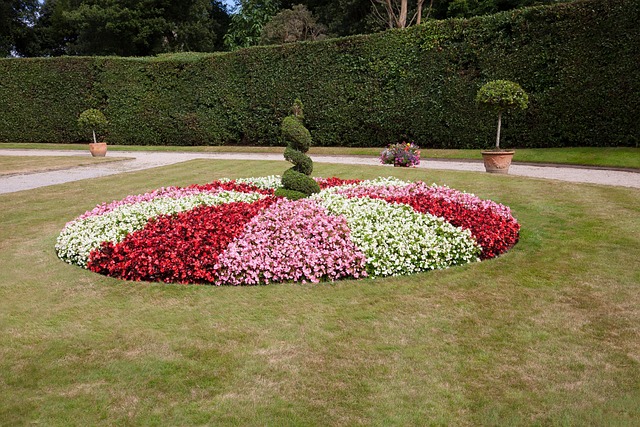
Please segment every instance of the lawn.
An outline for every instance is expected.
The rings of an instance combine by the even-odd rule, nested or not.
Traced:
[[[0,156],[0,176],[5,175],[40,172],[63,169],[80,166],[85,166],[124,160],[127,158],[119,157],[96,157],[42,156]]]
[[[632,169],[640,169],[640,148],[620,147],[597,148],[593,147],[568,147],[566,148],[517,149],[513,162],[536,163],[547,163]],[[224,146],[190,147],[172,146],[123,146],[109,145],[109,152],[126,151],[190,151],[213,152],[238,152],[283,153],[284,147]],[[423,146],[421,155],[422,159],[441,159],[474,160],[481,161],[482,157],[480,150],[470,149],[433,149]],[[308,153],[318,155],[351,155],[375,157],[379,158],[382,148],[340,147],[312,147]],[[87,144],[53,144],[31,143],[0,143],[0,148],[47,149],[62,149],[87,150]]]
[[[286,162],[240,162],[198,160],[185,164],[1,195],[0,268],[0,420],[7,425],[502,425],[638,425],[640,421],[640,269],[640,190],[461,172],[317,164],[313,175],[368,179],[382,174],[443,184],[509,205],[522,225],[521,240],[512,250],[497,259],[414,276],[308,285],[286,284],[255,287],[213,287],[121,282],[64,263],[55,257],[54,242],[65,223],[99,203],[165,186],[203,183],[222,177],[261,176],[283,172]]]

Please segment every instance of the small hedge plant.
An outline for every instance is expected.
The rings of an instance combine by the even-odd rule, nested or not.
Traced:
[[[97,144],[96,132],[100,133],[107,129],[108,122],[104,114],[100,110],[91,108],[83,111],[79,116],[77,121],[79,125],[82,129],[87,131],[91,130],[93,138],[93,142]]]
[[[518,109],[526,109],[529,101],[527,94],[518,83],[506,80],[495,80],[487,83],[480,88],[476,97],[476,101],[480,104],[488,107],[498,113],[498,122],[495,149],[500,151],[500,141],[502,114],[508,111]]]

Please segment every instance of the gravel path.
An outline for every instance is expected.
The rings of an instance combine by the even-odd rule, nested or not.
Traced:
[[[113,151],[107,155],[115,157],[127,157],[132,159],[91,166],[83,166],[53,171],[12,175],[0,177],[0,194],[20,191],[58,184],[169,165],[196,159],[261,160],[275,160],[284,161],[282,154],[258,153],[150,152]],[[515,163],[510,167],[510,175],[559,180],[580,183],[587,183],[640,188],[640,172],[612,170],[607,169],[548,165],[528,165]],[[484,167],[481,161],[456,161],[423,159],[419,168],[484,172]],[[90,156],[88,152],[74,150],[0,149],[0,156],[74,156],[85,157]],[[312,155],[313,162],[371,165],[379,165],[378,159],[373,157],[345,156],[330,156]]]

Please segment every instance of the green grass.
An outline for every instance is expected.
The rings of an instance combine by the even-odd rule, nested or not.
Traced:
[[[64,223],[97,204],[165,186],[207,182],[220,177],[259,176],[283,172],[286,162],[238,162],[201,160],[168,167],[66,184],[0,196],[0,359],[0,419],[4,425],[461,425],[563,425],[640,425],[640,190],[468,173],[317,164],[315,175],[370,178],[383,174],[444,184],[510,205],[522,225],[521,242],[503,257],[482,263],[406,277],[305,285],[287,284],[258,287],[213,287],[121,282],[58,261],[52,246]]]
[[[122,157],[93,157],[89,156],[85,157],[49,156],[4,156],[0,155],[0,176],[5,175],[39,172],[63,169],[80,166],[85,166],[124,160],[127,159]]]
[[[604,148],[580,147],[574,148],[517,149],[514,158],[514,162],[535,163],[544,163],[591,166],[633,169],[640,169],[640,148],[621,147],[617,148]],[[198,147],[166,146],[123,146],[109,145],[109,151],[168,151],[233,152],[283,153],[283,147],[216,146]],[[445,159],[482,160],[480,150],[455,150],[422,148],[422,159]],[[334,147],[312,147],[309,153],[320,155],[353,155],[378,157],[382,148]],[[0,143],[0,148],[57,149],[87,150],[87,144],[52,144],[30,143]]]

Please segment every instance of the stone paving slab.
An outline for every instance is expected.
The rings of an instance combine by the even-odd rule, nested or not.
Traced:
[[[261,160],[284,161],[282,154],[272,153],[217,153],[195,152],[154,152],[116,151],[114,155],[131,158],[132,159],[92,166],[83,166],[60,170],[6,176],[0,178],[0,194],[14,192],[86,179],[112,175],[170,165],[196,159]],[[556,165],[533,165],[511,164],[510,175],[584,183],[640,188],[640,172],[614,170],[567,167]],[[485,173],[482,162],[466,161],[434,160],[428,159],[422,161],[418,168],[439,170],[455,170]],[[91,155],[87,152],[72,150],[4,149],[0,149],[0,156],[73,156],[86,157]],[[332,156],[312,155],[313,162],[324,163],[355,164],[388,167],[380,165],[377,157],[349,156]]]

